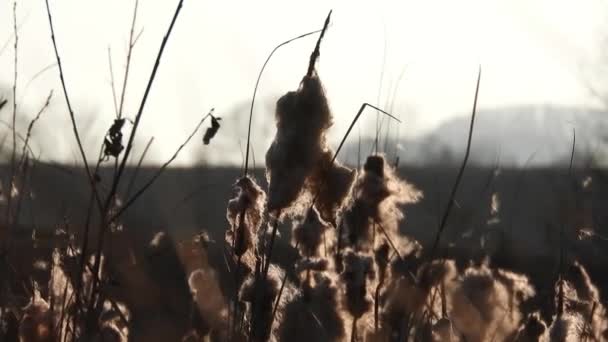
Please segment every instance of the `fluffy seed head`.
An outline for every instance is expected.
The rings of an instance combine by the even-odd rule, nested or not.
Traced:
[[[298,90],[287,93],[278,100],[275,115],[277,131],[274,140],[266,154],[267,177],[269,182],[269,189],[268,210],[272,212],[286,209],[292,206],[304,189],[306,181],[317,169],[323,152],[326,148],[325,131],[332,125],[332,117],[322,84],[317,75],[304,77]]]

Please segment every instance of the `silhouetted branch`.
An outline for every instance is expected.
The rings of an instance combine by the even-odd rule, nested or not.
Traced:
[[[51,38],[59,71],[59,75],[71,122],[74,135],[76,139],[79,151],[84,164],[85,169],[88,178],[98,206],[101,212],[102,206],[101,199],[98,193],[95,180],[91,173],[85,152],[81,140],[74,114],[69,97],[67,89],[62,65],[57,46],[53,24],[49,1],[45,0],[51,34]]]
[[[108,223],[112,223],[119,217],[141,196],[156,180],[164,171],[177,157],[183,148],[189,143],[192,138],[199,130],[202,124],[207,118],[212,116],[213,108],[212,111],[203,117],[192,132],[188,137],[178,148],[169,160],[164,163],[161,167],[144,186],[143,186],[126,202],[116,214],[112,216]]]

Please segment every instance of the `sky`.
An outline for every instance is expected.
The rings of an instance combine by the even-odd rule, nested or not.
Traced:
[[[601,41],[608,36],[608,26],[603,25],[607,5],[595,0],[567,1],[558,0],[364,1],[218,1],[186,0],[167,46],[138,131],[134,154],[140,153],[149,137],[155,137],[147,162],[160,163],[169,158],[204,114],[212,108],[224,119],[217,139],[208,146],[202,145],[202,131],[174,162],[178,165],[197,163],[241,163],[252,92],[259,70],[274,46],[300,34],[320,29],[329,10],[333,8],[332,23],[322,44],[318,68],[335,118],[328,142],[336,146],[363,101],[389,110],[403,122],[391,127],[393,134],[405,139],[426,134],[448,119],[470,114],[478,68],[483,67],[478,107],[489,109],[520,105],[555,105],[599,108],[600,102],[589,91],[588,83],[596,81],[608,65],[602,65]],[[120,93],[135,0],[50,0],[58,46],[64,69],[67,87],[89,157],[94,160],[100,143],[115,116],[109,63],[111,58],[116,91]],[[19,127],[23,132],[52,89],[52,104],[35,127],[33,148],[43,160],[70,162],[76,159],[76,147],[55,63],[44,0],[17,0],[18,47],[17,101],[19,110]],[[274,134],[273,105],[281,94],[297,88],[317,38],[313,35],[281,48],[272,58],[262,78],[256,103],[252,136],[254,152],[259,164]],[[161,42],[179,0],[140,0],[135,30],[142,33],[134,49],[125,102],[125,115],[134,118]],[[13,0],[0,0],[0,96],[11,98],[14,71]],[[374,134],[376,114],[371,110],[361,121],[358,129],[367,136]],[[0,120],[10,121],[10,111],[0,111]]]

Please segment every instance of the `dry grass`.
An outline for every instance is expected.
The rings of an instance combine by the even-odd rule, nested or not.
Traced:
[[[34,124],[50,103],[51,94],[28,128],[18,157],[16,118],[17,112],[17,28],[15,19],[15,77],[13,88],[12,158],[0,254],[0,341],[473,341],[600,341],[608,339],[608,317],[600,289],[577,254],[568,232],[579,228],[567,214],[561,223],[559,238],[546,243],[556,245],[555,271],[544,277],[505,266],[505,260],[516,259],[509,235],[514,220],[503,226],[500,222],[502,211],[497,191],[482,199],[489,213],[481,227],[488,231],[470,233],[482,242],[477,255],[453,253],[463,237],[451,238],[447,227],[467,225],[447,224],[455,218],[456,196],[465,175],[472,140],[481,71],[478,77],[465,157],[459,169],[438,225],[419,228],[436,234],[424,242],[402,231],[406,208],[422,203],[424,192],[402,177],[382,154],[368,155],[362,168],[351,169],[336,158],[363,111],[369,106],[399,122],[393,115],[364,102],[334,152],[325,139],[334,118],[316,66],[323,36],[328,33],[331,11],[327,18],[310,58],[307,70],[296,90],[284,94],[276,103],[276,135],[266,154],[266,184],[257,181],[248,168],[250,129],[248,133],[244,172],[233,185],[234,194],[225,205],[225,232],[215,241],[204,232],[175,242],[165,230],[146,238],[125,220],[125,213],[143,197],[200,129],[205,119],[212,120],[202,140],[213,148],[212,139],[220,128],[219,117],[207,113],[170,158],[135,191],[136,175],[123,190],[122,182],[137,130],[164,51],[184,2],[179,1],[159,51],[125,147],[121,130],[127,121],[122,112],[133,49],[139,36],[135,31],[138,1],[134,9],[120,100],[114,93],[116,117],[103,142],[94,168],[90,168],[82,146],[56,41],[49,1],[46,8],[63,91],[88,182],[85,223],[68,216],[50,232],[34,229],[29,236],[21,233],[19,208],[29,185],[28,170],[37,162],[28,145]],[[604,240],[594,227],[584,227],[580,238]],[[102,162],[113,161],[110,178],[102,178]],[[490,229],[500,232],[498,242],[491,239]],[[281,43],[276,49],[311,33]],[[134,174],[138,174],[149,143]],[[566,181],[574,179],[571,166]],[[8,102],[0,100],[0,111]],[[249,126],[253,118],[253,99]],[[563,208],[572,209],[570,201]]]

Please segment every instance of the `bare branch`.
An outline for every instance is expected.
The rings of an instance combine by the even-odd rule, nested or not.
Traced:
[[[113,222],[123,214],[144,192],[155,182],[157,178],[161,176],[164,171],[177,157],[181,151],[190,141],[193,137],[199,130],[205,119],[212,116],[213,108],[209,113],[202,118],[192,132],[187,138],[178,148],[169,160],[167,160],[145,185],[140,188],[122,207],[115,215],[113,215],[109,221],[109,223]]]
[[[131,151],[133,146],[134,141],[143,113],[145,106],[157,72],[160,65],[160,61],[169,38],[183,5],[184,0],[180,0],[178,4],[171,22],[162,42],[153,68],[136,116],[124,154],[116,175],[114,178],[112,186],[108,197],[103,208],[108,208],[116,191]]]
[[[133,49],[138,38],[139,38],[139,34],[135,39],[134,37],[135,25],[137,16],[139,0],[135,0],[135,2],[132,20],[130,34],[128,51],[126,59],[125,73],[123,79],[123,85],[121,93],[120,104],[119,104],[117,117],[120,119],[123,114],[123,110],[124,102],[129,74]],[[140,35],[142,31],[141,30]]]
[[[149,150],[149,149],[153,142],[155,138],[153,137],[152,136],[146,145],[138,162],[136,168],[132,177],[127,187],[126,193],[125,197],[127,198],[131,196],[130,195],[139,171],[141,167],[143,161]]]
[[[111,49],[112,48],[108,47],[108,60],[110,76],[111,87],[113,100],[114,107],[116,116],[118,117],[119,116],[119,112],[117,98],[115,88],[115,82],[114,78],[113,65],[111,55]]]
[[[14,40],[14,62],[13,95],[12,118],[12,137],[11,168],[11,172],[9,182],[9,191],[7,200],[6,215],[6,223],[11,225],[11,218],[12,190],[14,186],[14,182],[16,167],[16,134],[17,136],[16,127],[17,101],[17,88],[18,66],[18,45],[17,14],[17,4],[16,0],[13,3],[13,18]]]
[[[53,95],[53,91],[51,90],[48,95],[45,102],[34,118],[30,122],[28,126],[26,137],[25,137],[23,149],[21,155],[21,159],[19,164],[20,169],[22,167],[25,159],[26,154],[26,150],[29,146],[29,142],[34,125],[39,119],[43,113],[48,107],[51,99]],[[32,157],[36,157],[33,155],[32,153]]]
[[[68,109],[74,135],[76,139],[78,147],[85,169],[88,179],[98,205],[99,209],[103,207],[96,186],[95,179],[91,173],[85,152],[82,143],[75,118],[74,112],[72,108],[67,89],[63,70],[60,57],[57,46],[53,24],[49,1],[45,0],[51,34],[51,37],[59,71],[60,80]]]

